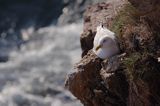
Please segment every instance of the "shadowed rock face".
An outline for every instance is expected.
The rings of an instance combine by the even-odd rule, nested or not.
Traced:
[[[143,1],[129,0],[131,3],[121,0],[115,0],[112,2],[102,3],[94,5],[88,8],[85,13],[84,18],[84,31],[81,36],[82,57],[81,61],[75,66],[77,71],[70,74],[66,81],[66,85],[69,90],[86,106],[156,106],[160,105],[160,91],[158,90],[160,87],[159,82],[160,84],[159,76],[160,78],[160,64],[158,61],[158,57],[160,57],[160,43],[157,41],[160,41],[159,31],[160,27],[160,19],[158,19],[160,6],[159,2],[155,0],[151,1],[152,0]],[[99,23],[99,21],[103,21],[104,25],[117,34],[122,54],[117,55],[105,60],[99,59],[91,50],[93,46],[93,40],[96,33],[96,27]]]

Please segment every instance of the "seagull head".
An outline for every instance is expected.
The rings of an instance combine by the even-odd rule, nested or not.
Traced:
[[[115,45],[115,40],[107,36],[105,36],[101,38],[100,39],[97,46],[96,46],[95,50],[98,51],[100,49],[105,49],[105,50],[109,49],[113,46]]]

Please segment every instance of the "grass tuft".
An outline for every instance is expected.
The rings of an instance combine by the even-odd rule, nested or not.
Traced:
[[[123,31],[123,29],[126,25],[130,24],[128,25],[135,24],[138,18],[137,14],[136,16],[137,11],[135,7],[134,7],[130,4],[129,3],[127,4],[123,7],[115,18],[112,25],[111,30],[117,34],[117,35],[121,36]]]
[[[139,53],[134,53],[132,54],[126,58],[122,61],[124,65],[124,66],[126,69],[126,73],[130,81],[131,80],[132,80],[136,78],[137,74],[135,69],[135,65],[138,60],[141,59],[141,54]],[[136,75],[136,76],[135,77],[135,75]]]

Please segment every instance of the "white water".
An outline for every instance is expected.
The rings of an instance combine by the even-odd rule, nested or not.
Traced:
[[[75,23],[68,25],[59,27],[53,26],[39,29],[38,31],[29,30],[28,32],[24,30],[24,34],[28,33],[30,37],[30,41],[26,44],[22,46],[21,50],[13,51],[10,55],[10,60],[5,63],[0,63],[0,106],[82,106],[64,87],[64,81],[67,73],[71,71],[74,63],[80,59],[81,52],[79,40],[80,35],[82,31],[82,23]]]

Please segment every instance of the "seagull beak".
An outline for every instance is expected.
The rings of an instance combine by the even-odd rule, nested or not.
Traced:
[[[98,45],[96,48],[96,51],[98,51],[101,47],[102,49],[102,45]]]

